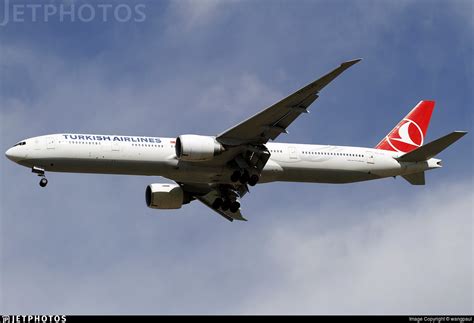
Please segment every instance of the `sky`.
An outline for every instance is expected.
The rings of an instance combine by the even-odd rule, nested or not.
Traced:
[[[21,139],[51,133],[92,133],[174,137],[186,133],[215,135],[265,108],[349,59],[364,58],[323,90],[309,113],[296,120],[278,141],[372,147],[423,98],[437,101],[426,140],[430,141],[457,129],[471,132],[440,155],[444,168],[427,172],[427,186],[412,186],[401,178],[343,185],[288,183],[257,185],[243,200],[243,212],[250,221],[229,223],[196,201],[178,210],[148,210],[143,195],[149,183],[170,182],[160,177],[48,173],[49,187],[42,189],[31,171],[0,157],[0,313],[145,314],[473,314],[473,141],[472,137],[474,6],[473,1],[350,1],[206,0],[144,1],[1,1],[0,15],[0,144],[3,152]],[[77,9],[73,15],[59,16],[60,7]],[[35,18],[27,5],[40,4]],[[100,5],[111,8],[104,20]]]

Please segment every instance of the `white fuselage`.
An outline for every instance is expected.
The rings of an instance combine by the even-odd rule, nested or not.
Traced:
[[[40,167],[46,171],[59,172],[90,173],[135,175],[162,176],[178,182],[211,183],[228,183],[233,169],[225,167],[202,166],[199,162],[182,162],[175,156],[175,138],[103,135],[56,134],[30,138],[23,141],[25,144],[14,146],[7,151],[7,157],[26,167]],[[347,183],[415,173],[440,167],[439,160],[433,158],[425,162],[411,163],[402,163],[394,159],[401,153],[369,148],[341,146],[280,143],[266,143],[271,155],[263,170],[259,183],[278,181],[329,183]]]

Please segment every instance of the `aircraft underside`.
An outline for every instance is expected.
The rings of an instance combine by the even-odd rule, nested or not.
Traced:
[[[224,171],[218,171],[209,167],[197,167],[189,169],[180,169],[175,166],[163,165],[153,161],[126,161],[91,159],[54,158],[38,160],[31,159],[17,162],[25,167],[37,167],[49,172],[57,172],[80,173],[148,176],[161,176],[179,182],[206,183],[217,183],[232,184],[230,177],[232,173],[231,169]],[[362,171],[332,168],[332,169],[300,167],[291,163],[291,166],[283,167],[277,172],[270,170],[266,171],[264,167],[258,183],[266,183],[279,181],[290,182],[323,183],[335,183],[339,184],[364,181],[383,178],[368,171]]]

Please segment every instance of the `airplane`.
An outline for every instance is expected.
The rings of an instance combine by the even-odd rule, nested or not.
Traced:
[[[420,101],[374,148],[269,142],[286,133],[289,126],[297,117],[308,112],[308,108],[317,98],[321,90],[347,69],[362,59],[356,59],[344,62],[325,75],[264,110],[215,136],[184,134],[175,138],[65,133],[45,135],[22,140],[6,151],[6,157],[16,163],[29,168],[40,177],[40,186],[45,187],[48,182],[45,176],[46,171],[57,172],[91,173],[160,176],[174,181],[174,183],[154,183],[147,186],[145,192],[146,206],[155,209],[178,209],[194,200],[198,200],[228,220],[246,220],[242,214],[240,201],[249,191],[249,186],[277,181],[323,183],[351,183],[400,176],[413,185],[425,185],[425,171],[442,167],[441,160],[434,157],[465,135],[466,131],[456,131],[428,143],[424,141],[435,102],[428,100]]]

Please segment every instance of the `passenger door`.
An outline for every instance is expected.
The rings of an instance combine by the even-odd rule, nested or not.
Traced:
[[[111,153],[110,154],[110,162],[112,166],[117,166],[120,162],[120,157],[121,145],[119,141],[112,141],[110,144]]]
[[[47,149],[55,149],[55,140],[54,136],[49,136],[47,137],[46,138],[46,145]]]
[[[289,146],[289,158],[292,159],[298,159],[297,151],[296,147],[292,146]]]
[[[111,151],[114,152],[120,152],[120,142],[118,141],[114,141],[112,142],[111,143]]]
[[[367,164],[373,164],[375,163],[374,159],[374,155],[373,152],[370,151],[366,151],[366,160]]]

